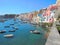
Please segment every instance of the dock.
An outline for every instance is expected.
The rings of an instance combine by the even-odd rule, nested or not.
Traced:
[[[51,28],[47,41],[45,45],[60,45],[60,36],[56,27],[55,22]]]

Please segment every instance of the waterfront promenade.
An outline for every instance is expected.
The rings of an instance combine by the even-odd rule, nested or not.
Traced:
[[[55,22],[51,28],[50,33],[48,37],[47,41],[45,45],[60,45],[60,36],[57,29],[56,28]]]

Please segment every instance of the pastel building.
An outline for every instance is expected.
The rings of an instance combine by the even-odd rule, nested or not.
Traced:
[[[52,12],[49,8],[45,10],[44,10],[42,14],[38,14],[38,15],[40,19],[39,18],[40,21],[38,22],[42,22],[51,23],[54,21],[54,16],[55,14],[53,10]]]
[[[45,22],[49,23],[53,23],[55,20],[55,16],[56,18],[59,13],[60,15],[60,2],[59,4],[60,1],[59,1],[55,4],[51,5],[47,8],[42,9],[38,11],[35,11],[27,13],[22,14],[18,17],[21,19],[26,19],[30,21],[31,22],[37,23],[44,22],[45,24]]]

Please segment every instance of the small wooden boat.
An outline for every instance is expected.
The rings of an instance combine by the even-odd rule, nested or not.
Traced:
[[[5,20],[0,20],[0,22],[5,22]]]
[[[34,34],[40,34],[40,31],[36,30],[31,30],[30,32]]]
[[[15,32],[17,30],[9,30],[9,32]]]
[[[6,38],[11,38],[15,35],[11,34],[7,34],[3,36]]]
[[[13,28],[17,30],[19,29],[16,27],[11,27]]]
[[[18,28],[14,28],[17,30],[18,30]]]
[[[16,21],[16,18],[14,18],[14,21]]]
[[[9,25],[13,25],[15,24],[11,24]]]
[[[9,28],[11,26],[4,26],[5,28]]]
[[[7,31],[5,30],[1,30],[0,33],[5,33]]]
[[[30,24],[35,25],[36,25],[38,24],[34,22],[30,22]]]
[[[27,23],[27,21],[23,21],[23,23]]]

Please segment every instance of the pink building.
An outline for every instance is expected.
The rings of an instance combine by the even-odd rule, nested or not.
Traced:
[[[50,8],[46,8],[48,9],[44,11],[46,12],[43,12],[43,16],[45,20],[45,22],[51,22],[51,24],[54,20],[54,13],[55,12],[51,11],[51,6]]]

